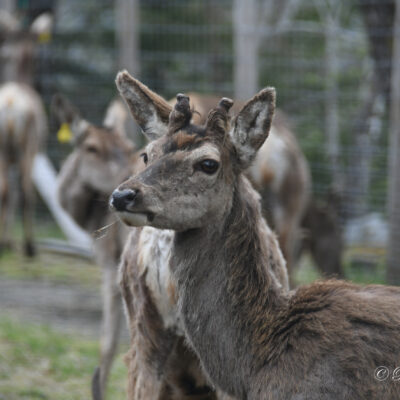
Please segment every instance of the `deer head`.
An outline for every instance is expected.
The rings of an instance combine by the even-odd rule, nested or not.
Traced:
[[[232,207],[234,189],[239,177],[251,163],[260,147],[267,137],[270,129],[275,106],[275,91],[272,87],[264,89],[246,103],[232,122],[228,113],[234,101],[226,98],[221,99],[217,107],[211,110],[204,126],[191,125],[190,98],[181,94],[177,95],[177,103],[172,111],[168,103],[132,77],[126,71],[117,74],[116,85],[129,106],[133,115],[151,142],[147,146],[143,156],[146,167],[144,171],[121,184],[111,197],[110,204],[124,222],[133,226],[149,225],[154,227],[182,231],[202,227],[212,221],[219,221]]]
[[[46,12],[38,16],[27,29],[23,29],[19,20],[15,17],[4,10],[0,10],[0,49],[1,69],[1,77],[3,81],[16,81],[28,84],[32,84],[33,77],[35,48],[38,43],[47,41],[49,39],[53,25],[54,19],[51,13]]]
[[[126,177],[125,170],[128,166],[135,147],[125,135],[124,124],[127,114],[123,104],[119,101],[113,101],[107,111],[103,126],[99,127],[86,121],[69,101],[60,95],[55,95],[52,102],[52,110],[60,124],[67,124],[71,131],[74,150],[67,160],[70,168],[62,168],[69,173],[68,181],[79,182],[80,186],[106,196],[110,194],[117,184]]]

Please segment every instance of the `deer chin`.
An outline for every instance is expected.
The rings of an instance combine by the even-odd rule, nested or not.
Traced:
[[[150,212],[136,212],[124,211],[122,212],[118,212],[117,214],[120,220],[127,225],[133,227],[139,227],[146,226],[150,225],[154,218],[154,214]]]

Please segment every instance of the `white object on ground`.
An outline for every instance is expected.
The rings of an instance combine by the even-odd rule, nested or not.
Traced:
[[[62,208],[58,201],[56,192],[57,184],[57,176],[56,171],[47,156],[42,153],[38,153],[35,158],[32,173],[32,177],[35,185],[43,200],[44,200],[57,223],[64,233],[70,243],[85,250],[91,251],[92,247],[92,240],[88,234],[75,223],[72,219]]]

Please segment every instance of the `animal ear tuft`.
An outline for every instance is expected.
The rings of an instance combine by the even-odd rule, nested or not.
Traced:
[[[114,99],[109,105],[106,111],[104,120],[103,121],[103,125],[107,128],[114,130],[117,134],[123,137],[127,137],[126,133],[125,124],[128,116],[128,112],[125,105],[121,99]]]
[[[271,87],[267,87],[261,91],[246,103],[235,119],[230,134],[232,142],[236,149],[242,168],[247,168],[251,163],[255,157],[258,150],[267,138],[269,134],[275,109],[276,94],[275,89]]]
[[[169,117],[172,109],[171,105],[164,99],[151,90],[142,83],[134,78],[125,70],[117,73],[116,81],[116,85],[121,95],[127,104],[134,119],[142,129],[144,133],[150,140],[154,140],[162,136],[167,133]]]

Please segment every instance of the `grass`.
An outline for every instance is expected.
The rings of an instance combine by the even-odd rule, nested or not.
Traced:
[[[0,256],[0,277],[15,279],[29,279],[46,280],[54,282],[60,282],[68,284],[76,284],[92,286],[98,287],[101,282],[101,271],[99,267],[90,261],[71,256],[64,256],[56,254],[42,252],[35,258],[31,260],[26,258],[19,252],[6,252]]]
[[[81,400],[90,398],[90,387],[91,375],[98,361],[98,341],[83,339],[79,336],[67,335],[58,333],[45,326],[24,323],[6,316],[0,316],[0,400],[42,399],[61,400]],[[117,400],[125,398],[126,375],[127,371],[120,353],[117,357],[110,376],[108,391],[108,398]]]
[[[360,284],[386,284],[385,275],[386,271],[385,256],[385,249],[375,248],[353,247],[346,250],[343,256],[343,268],[345,279]],[[308,255],[305,255],[300,261],[300,265],[294,270],[294,279],[297,285],[307,284],[322,278],[321,274],[316,268]]]
[[[82,400],[91,399],[90,386],[92,374],[99,361],[99,340],[89,339],[78,334],[67,334],[58,332],[45,325],[40,325],[12,317],[1,309],[0,316],[0,400],[34,400],[38,399],[59,400]],[[38,256],[31,260],[24,256],[17,245],[16,250],[2,253],[0,257],[0,279],[36,280],[100,288],[101,280],[101,269],[91,261],[75,257],[43,252],[39,252]],[[127,349],[125,347],[118,355],[114,363],[109,382],[107,398],[117,400],[126,398],[125,390],[127,371],[122,359]],[[44,224],[36,224],[35,232],[37,238],[63,238],[56,225]],[[17,244],[20,239],[20,227],[17,223],[12,236]]]
[[[90,399],[90,385],[92,372],[98,363],[99,342],[76,335],[58,333],[47,326],[24,322],[0,313],[0,400],[34,400],[39,399],[50,400],[83,400]],[[101,279],[100,268],[92,262],[78,258],[42,252],[33,260],[28,260],[19,252],[5,252],[0,258],[0,279],[43,280],[74,285],[86,285],[100,288]],[[384,251],[377,249],[351,248],[347,250],[344,256],[344,267],[346,278],[359,283],[384,283],[385,272]],[[107,398],[117,400],[126,398],[125,391],[127,371],[120,353],[117,357],[110,377]],[[308,257],[304,257],[299,268],[297,268],[295,278],[298,284],[309,283],[321,277]],[[36,229],[37,237],[62,237],[56,227],[43,225]]]

